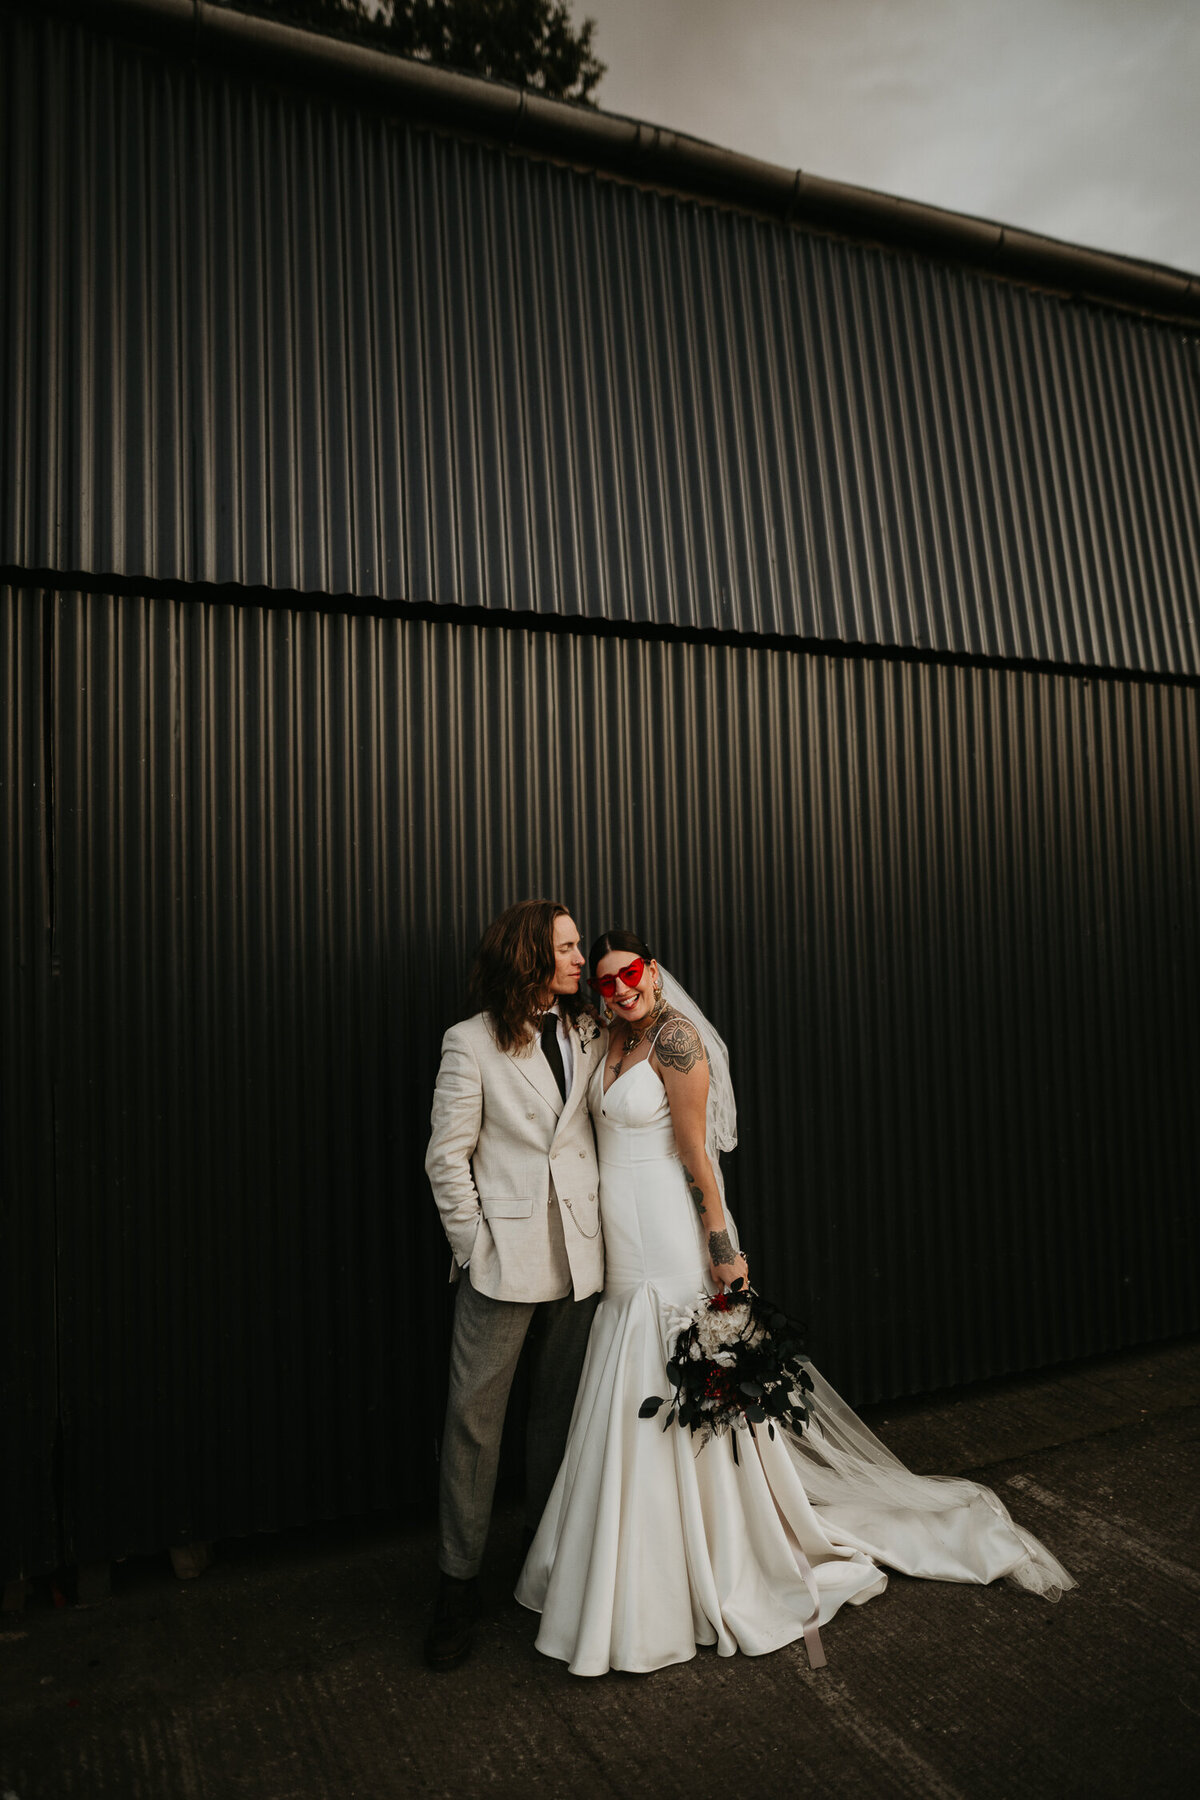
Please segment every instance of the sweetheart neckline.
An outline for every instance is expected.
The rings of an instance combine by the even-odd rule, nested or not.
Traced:
[[[602,1104],[621,1081],[641,1068],[649,1068],[665,1091],[665,1086],[657,1072],[652,1069],[650,1058],[644,1058],[618,1074],[607,1088],[603,1086],[603,1071],[605,1066],[602,1062],[600,1066],[601,1080],[601,1100]]]

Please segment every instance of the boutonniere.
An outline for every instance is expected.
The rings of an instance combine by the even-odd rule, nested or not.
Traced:
[[[590,1003],[586,1003],[572,1022],[579,1036],[581,1047],[585,1048],[601,1036],[601,1026],[597,1013]]]

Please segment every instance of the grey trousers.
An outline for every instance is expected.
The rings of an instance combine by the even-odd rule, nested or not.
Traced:
[[[565,1445],[597,1295],[578,1302],[572,1297],[537,1303],[500,1302],[478,1293],[464,1274],[456,1298],[446,1419],[440,1455],[439,1567],[458,1579],[474,1576],[479,1571],[488,1534],[503,1426],[511,1385],[523,1345],[529,1335],[532,1355],[530,1403],[526,1444],[526,1520],[535,1527],[551,1491]]]

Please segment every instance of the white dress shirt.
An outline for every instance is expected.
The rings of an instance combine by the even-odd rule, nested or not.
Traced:
[[[557,1018],[557,1038],[562,1058],[567,1096],[571,1092],[573,1077],[573,1051],[569,1026],[556,1001],[546,1010]]]

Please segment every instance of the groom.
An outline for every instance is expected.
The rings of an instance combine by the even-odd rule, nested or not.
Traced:
[[[470,989],[480,1012],[446,1032],[434,1097],[426,1169],[453,1254],[451,1280],[458,1280],[446,1419],[441,1449],[438,1558],[441,1574],[435,1616],[426,1641],[426,1659],[434,1669],[452,1669],[468,1656],[478,1607],[477,1578],[488,1531],[506,1404],[520,1352],[528,1336],[532,1357],[526,1452],[526,1543],[547,1501],[564,1448],[593,1311],[603,1280],[598,1168],[585,1091],[604,1044],[578,989],[585,962],[576,925],[564,905],[533,899],[510,907],[487,928],[477,953]]]

